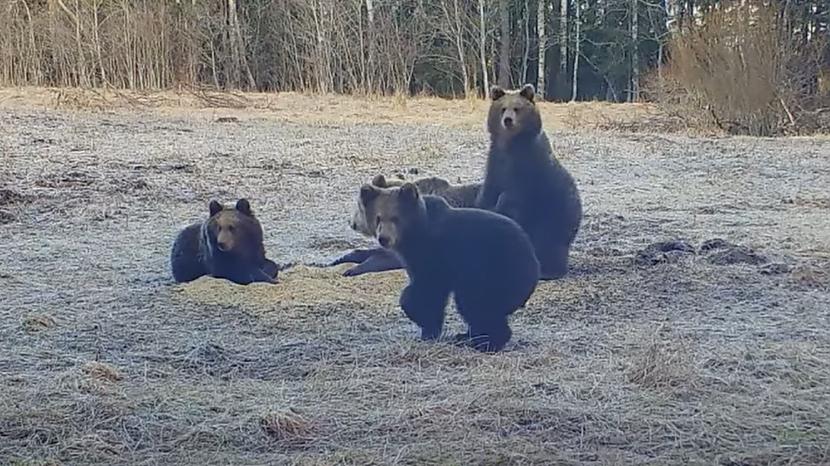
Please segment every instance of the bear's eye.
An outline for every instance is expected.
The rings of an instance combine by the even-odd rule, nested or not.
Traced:
[[[519,109],[520,108],[516,107],[512,110],[517,113],[519,110]]]
[[[507,109],[503,107],[502,109],[501,107],[501,113],[503,114],[505,113]]]
[[[235,230],[235,226],[233,225],[228,225],[227,227],[228,231],[233,232]]]

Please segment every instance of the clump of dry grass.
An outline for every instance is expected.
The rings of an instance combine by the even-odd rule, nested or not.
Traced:
[[[23,318],[22,324],[23,330],[29,333],[37,333],[51,328],[57,325],[55,319],[48,315],[42,314],[44,315],[29,315]]]
[[[801,264],[793,268],[790,274],[790,282],[798,286],[808,288],[830,288],[830,264],[824,264],[823,266],[816,264]]]
[[[677,388],[681,386],[692,388],[698,381],[694,363],[689,352],[685,347],[686,343],[681,341],[661,341],[653,340],[636,355],[632,358],[626,376],[629,381],[650,389]]]
[[[306,441],[312,439],[313,427],[313,423],[300,413],[292,409],[285,410],[272,410],[261,415],[259,419],[259,424],[262,429],[268,436],[277,440],[286,441]]]
[[[353,311],[375,309],[396,309],[399,292],[405,286],[406,276],[402,270],[391,271],[377,274],[367,274],[356,277],[343,277],[342,272],[355,264],[345,264],[340,266],[327,268],[298,265],[281,272],[279,284],[265,284],[237,285],[225,280],[204,277],[178,287],[181,297],[191,302],[207,305],[238,307],[255,314],[267,314],[291,312],[308,312],[313,307],[323,308],[334,305],[348,308]]]
[[[122,380],[122,376],[119,370],[114,366],[98,361],[90,361],[81,366],[81,371],[88,376],[98,381],[103,381],[111,383],[114,383]]]

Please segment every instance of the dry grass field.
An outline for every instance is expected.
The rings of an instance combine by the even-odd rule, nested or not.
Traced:
[[[572,273],[564,280],[542,283],[528,304],[512,320],[514,337],[504,353],[489,356],[441,343],[426,344],[395,304],[406,275],[397,271],[347,278],[325,264],[350,248],[371,244],[347,227],[359,185],[378,173],[444,177],[465,182],[482,178],[486,145],[485,102],[318,97],[298,95],[134,94],[38,89],[0,90],[0,381],[0,464],[660,464],[830,464],[830,138],[755,139],[691,133],[647,105],[543,105],[545,124],[556,153],[580,183],[586,215],[573,252]],[[205,217],[210,198],[229,202],[247,196],[264,224],[268,255],[289,267],[278,285],[239,286],[206,277],[187,285],[173,284],[168,263],[169,248],[179,228]],[[463,324],[450,309],[448,332]]]

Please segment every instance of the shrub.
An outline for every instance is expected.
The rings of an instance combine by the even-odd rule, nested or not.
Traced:
[[[710,122],[731,133],[764,136],[815,130],[816,109],[819,105],[817,87],[821,49],[815,38],[808,39],[787,27],[787,18],[776,6],[750,1],[742,4],[729,3],[704,15],[701,24],[676,32],[669,44],[670,59],[668,68],[655,92],[658,100],[669,107],[686,106],[691,117],[704,115]]]

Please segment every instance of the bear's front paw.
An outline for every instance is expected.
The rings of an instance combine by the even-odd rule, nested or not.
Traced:
[[[360,267],[361,266],[355,266],[353,267],[348,269],[341,274],[346,277],[351,277],[361,275],[366,272],[362,271]]]

